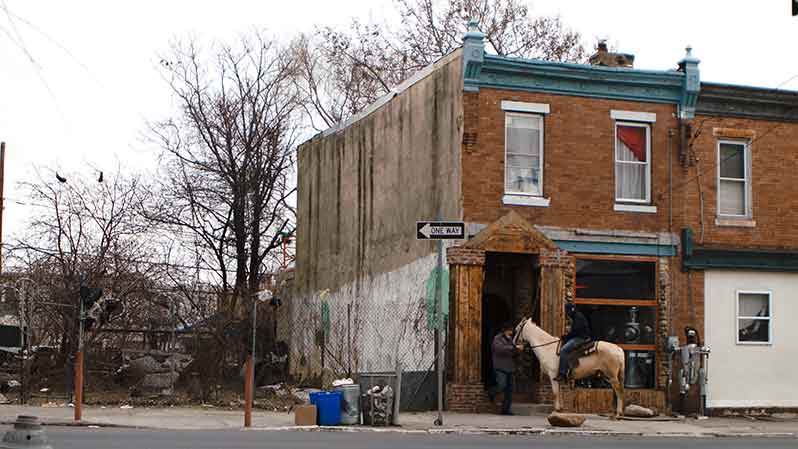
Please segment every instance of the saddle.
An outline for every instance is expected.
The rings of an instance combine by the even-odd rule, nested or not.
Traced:
[[[598,341],[590,340],[578,346],[568,354],[568,362],[570,370],[572,370],[579,366],[579,359],[590,355],[597,351]],[[561,351],[562,339],[558,344],[557,351],[557,355],[559,356]]]

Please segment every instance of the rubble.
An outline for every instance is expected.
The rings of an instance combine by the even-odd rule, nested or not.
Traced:
[[[557,427],[579,427],[584,423],[586,419],[584,415],[572,414],[568,414],[555,412],[548,415],[547,419],[550,425]]]
[[[658,416],[655,410],[637,405],[631,404],[626,406],[624,410],[624,416],[646,418]]]

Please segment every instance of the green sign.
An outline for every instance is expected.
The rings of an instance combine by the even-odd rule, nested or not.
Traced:
[[[426,282],[427,323],[429,328],[435,328],[440,322],[436,319],[437,311],[437,305],[435,296],[436,290],[436,278],[440,283],[440,293],[442,300],[443,327],[448,318],[449,310],[449,274],[447,269],[434,268]]]

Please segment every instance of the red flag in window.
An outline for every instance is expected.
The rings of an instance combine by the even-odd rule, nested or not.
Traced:
[[[617,126],[617,134],[622,143],[634,154],[638,161],[642,162],[646,162],[646,130],[644,127],[624,126]]]

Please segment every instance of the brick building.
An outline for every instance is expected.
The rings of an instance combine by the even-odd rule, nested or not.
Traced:
[[[794,207],[798,182],[790,178],[798,163],[798,93],[700,82],[699,60],[689,53],[671,70],[655,71],[632,68],[633,56],[611,53],[601,45],[588,65],[517,59],[486,54],[484,37],[473,23],[461,48],[429,67],[355,118],[304,143],[300,149],[295,301],[312,306],[321,291],[330,292],[329,307],[355,302],[368,308],[402,308],[424,295],[421,279],[435,267],[434,245],[415,239],[415,221],[438,218],[465,221],[469,238],[447,247],[449,286],[446,401],[450,410],[472,411],[486,408],[484,386],[490,376],[488,343],[502,322],[531,316],[554,336],[564,333],[563,304],[572,300],[588,318],[595,338],[615,342],[626,351],[626,400],[663,409],[674,395],[667,392],[669,373],[676,373],[663,348],[668,335],[680,335],[684,326],[695,326],[713,349],[709,407],[797,407],[798,397],[782,372],[798,353],[798,337],[788,321],[798,310],[788,297],[798,286]],[[566,408],[583,412],[609,409],[612,395],[602,379],[589,379],[564,392]],[[521,401],[550,402],[550,385],[530,356],[525,357],[515,383]],[[358,358],[371,370],[391,363],[364,352]],[[412,343],[412,337],[397,340],[397,351]],[[430,361],[426,355],[408,369],[419,369]],[[741,374],[739,364],[757,366]]]

